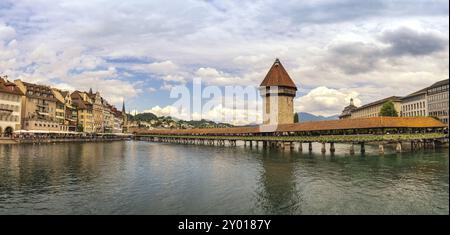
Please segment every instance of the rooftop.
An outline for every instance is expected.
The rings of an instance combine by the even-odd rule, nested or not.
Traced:
[[[280,86],[293,88],[297,89],[296,85],[295,84],[279,60],[280,59],[276,59],[274,63],[268,72],[264,79],[260,85],[261,86]]]
[[[0,92],[5,93],[20,95],[24,95],[23,94],[17,86],[16,84],[5,79],[1,78],[0,79]]]
[[[394,96],[392,96],[390,97],[375,101],[371,103],[366,104],[356,108],[355,111],[358,110],[359,110],[372,106],[382,104],[389,101],[396,102],[400,102],[402,98],[403,97]]]
[[[347,119],[335,120],[319,121],[288,124],[281,124],[276,127],[275,131],[266,131],[258,126],[237,127],[223,128],[212,128],[178,129],[164,129],[142,130],[137,130],[136,133],[141,134],[164,134],[179,135],[202,134],[245,134],[252,133],[275,132],[291,132],[314,131],[340,130],[361,129],[384,128],[443,128],[447,126],[441,122],[431,117],[373,117],[369,118]]]

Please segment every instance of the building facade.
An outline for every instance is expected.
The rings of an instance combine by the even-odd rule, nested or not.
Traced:
[[[394,105],[394,107],[400,117],[401,107],[401,98],[396,96],[392,96],[387,98],[376,101],[362,106],[358,107],[351,112],[351,117],[352,119],[356,118],[360,118],[377,117],[379,116],[381,109],[384,103],[391,101]]]
[[[57,100],[54,95],[51,88],[47,86],[43,85],[34,84],[26,82],[19,80],[15,80],[15,83],[24,95],[21,99],[21,125],[22,129],[27,130],[45,130],[52,131],[59,127],[59,123],[56,118],[56,106]]]
[[[88,94],[85,92],[76,91],[71,94],[71,98],[73,106],[75,106],[77,111],[77,131],[80,131],[90,133],[95,132],[94,123],[93,106],[93,102],[90,98]]]
[[[94,132],[100,133],[105,131],[104,130],[103,109],[102,98],[99,92],[93,93],[91,89],[88,94],[87,94],[91,100],[92,102],[93,107],[94,127]]]
[[[260,85],[260,94],[263,100],[263,124],[267,124],[272,125],[294,123],[294,107],[293,100],[296,95],[297,87],[284,68],[279,59],[276,59],[266,76]]]
[[[350,99],[350,104],[344,108],[344,109],[339,117],[339,119],[350,119],[353,111],[358,108],[354,105],[354,103],[353,98]]]
[[[437,118],[446,124],[449,124],[449,117],[448,113],[449,107],[449,78],[435,83],[426,89],[428,112],[428,116],[432,116]]]
[[[400,100],[402,100],[401,107],[401,115],[399,116],[406,117],[427,116],[428,116],[427,88],[420,90],[404,97]]]
[[[7,80],[6,77],[0,77],[0,136],[12,136],[13,131],[21,129],[21,103],[23,94],[16,84]]]

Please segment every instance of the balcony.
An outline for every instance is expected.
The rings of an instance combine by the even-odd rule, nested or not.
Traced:
[[[0,108],[0,115],[10,115],[13,111],[14,110]]]

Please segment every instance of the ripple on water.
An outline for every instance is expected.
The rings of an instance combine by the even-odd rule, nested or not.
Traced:
[[[345,152],[348,146],[336,145],[337,152],[333,157],[328,154],[268,151],[261,148],[194,146],[126,141],[107,143],[82,143],[46,145],[0,145],[0,214],[448,214],[449,207],[448,200],[449,176],[447,151],[406,153],[398,154],[388,152],[383,156],[378,156],[376,148],[367,147],[368,154],[351,156]]]

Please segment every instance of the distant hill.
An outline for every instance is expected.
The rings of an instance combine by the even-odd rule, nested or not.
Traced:
[[[168,116],[161,116],[159,117],[152,113],[149,112],[145,113],[141,113],[134,115],[127,114],[129,122],[134,122],[136,125],[157,128],[201,128],[224,127],[232,127],[233,125],[225,123],[217,123],[213,121],[203,119],[201,120],[189,120],[191,121],[182,120]]]
[[[339,115],[335,115],[326,117],[324,116],[311,114],[306,112],[300,112],[298,113],[300,121],[301,122],[319,121],[326,120],[335,120],[339,119]]]
[[[155,120],[159,118],[154,114],[152,113],[140,113],[133,116],[133,115],[128,114],[128,119],[132,121],[146,121]]]

